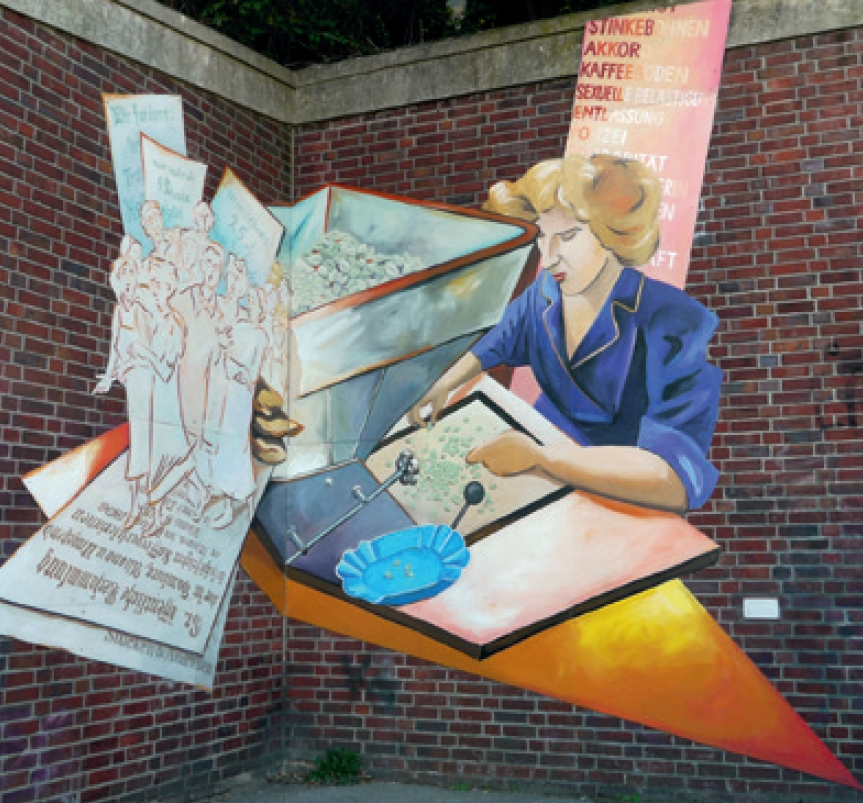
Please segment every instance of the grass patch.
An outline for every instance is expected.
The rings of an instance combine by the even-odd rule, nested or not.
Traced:
[[[360,779],[361,771],[360,758],[358,754],[350,750],[342,748],[327,749],[325,756],[316,760],[316,767],[306,775],[305,781],[311,783],[333,784],[342,785],[357,783]]]

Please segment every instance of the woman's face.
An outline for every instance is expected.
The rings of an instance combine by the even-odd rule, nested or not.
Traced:
[[[158,207],[152,206],[146,209],[142,217],[142,227],[149,238],[155,243],[161,239],[163,232],[163,222],[161,210]]]
[[[201,203],[196,206],[193,211],[193,215],[194,225],[198,232],[205,234],[209,232],[213,225],[213,216],[209,207],[205,204]]]
[[[239,299],[248,294],[249,288],[245,262],[242,260],[235,260],[229,267],[226,273],[226,294],[235,299]]]
[[[563,295],[576,295],[582,292],[589,286],[602,270],[609,252],[600,243],[586,222],[582,222],[559,210],[555,209],[540,215],[537,223],[541,231],[538,241],[543,266],[559,284]]]
[[[176,277],[170,265],[166,262],[161,260],[155,262],[150,271],[149,280],[150,289],[153,295],[159,302],[164,304],[173,296],[176,289]]]
[[[205,283],[210,289],[215,290],[220,282],[222,274],[223,260],[222,256],[213,250],[208,249],[204,254],[202,258]]]

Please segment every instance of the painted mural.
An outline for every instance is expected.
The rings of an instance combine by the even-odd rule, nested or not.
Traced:
[[[84,447],[43,476],[41,471],[24,480],[51,518],[0,570],[0,594],[7,633],[131,667],[202,686],[211,686],[237,563],[257,502],[275,465],[285,459],[283,439],[298,428],[284,412],[287,281],[275,259],[285,229],[227,168],[212,200],[202,200],[207,168],[155,139],[159,137],[185,148],[180,99],[157,96],[106,96],[105,107],[125,231],[111,266],[109,280],[115,298],[109,350],[104,371],[92,391],[103,395],[119,384],[125,393],[128,419],[121,453],[90,463],[100,445]],[[132,220],[127,213],[133,205],[139,210]]]
[[[212,199],[203,199],[207,167],[186,157],[181,100],[157,95],[104,97],[124,233],[109,271],[114,303],[110,347],[93,393],[124,392],[129,422],[24,478],[49,520],[0,570],[3,633],[196,685],[211,687],[235,572],[240,564],[286,616],[844,784],[860,786],[676,579],[717,560],[718,548],[679,515],[704,505],[719,479],[708,453],[718,413],[721,375],[707,354],[718,318],[683,291],[731,1],[709,1],[588,24],[567,152],[491,186],[480,211],[329,184],[293,205],[263,206],[228,166]]]

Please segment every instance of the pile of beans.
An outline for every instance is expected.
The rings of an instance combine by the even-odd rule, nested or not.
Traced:
[[[293,296],[292,303],[292,314],[298,315],[341,298],[358,293],[415,272],[423,270],[427,267],[419,258],[408,255],[378,255],[372,246],[362,243],[348,233],[334,230],[327,233],[309,250],[294,261],[291,278]]]

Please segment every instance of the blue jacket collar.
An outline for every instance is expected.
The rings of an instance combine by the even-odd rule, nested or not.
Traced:
[[[610,294],[582,341],[577,348],[571,361],[567,359],[565,334],[563,329],[562,296],[559,285],[548,272],[543,271],[540,290],[547,306],[543,316],[546,323],[546,330],[552,342],[552,346],[558,354],[562,364],[569,365],[571,370],[577,368],[604,350],[618,339],[620,331],[614,312],[616,307],[629,315],[637,311],[640,303],[645,277],[640,271],[624,267]]]

